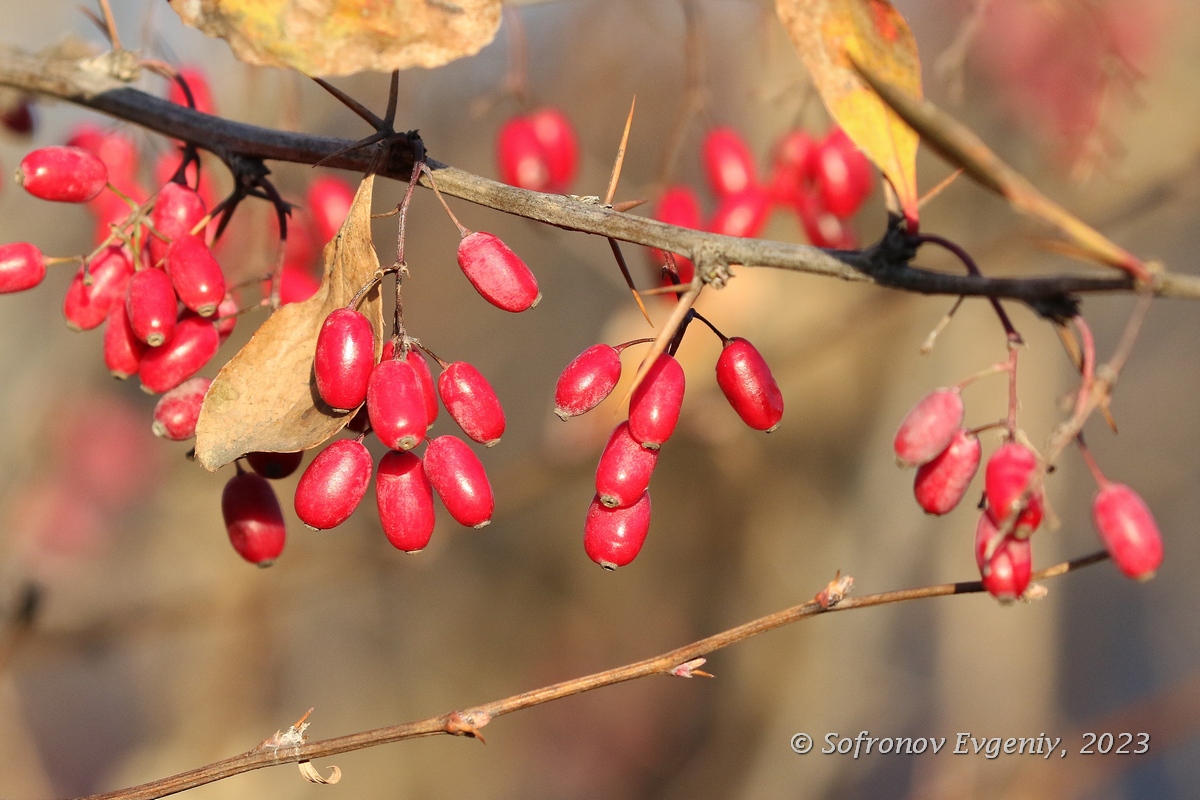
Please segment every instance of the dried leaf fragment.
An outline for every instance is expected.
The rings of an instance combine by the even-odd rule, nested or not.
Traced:
[[[373,175],[363,179],[344,224],[324,250],[325,269],[321,286],[310,299],[278,308],[262,325],[245,346],[221,369],[205,396],[196,430],[196,459],[211,472],[250,452],[297,452],[321,444],[341,430],[353,415],[335,412],[318,396],[313,375],[313,360],[320,327],[330,311],[347,305],[356,292],[371,281],[380,266],[371,239],[370,220]],[[382,305],[378,286],[364,297],[357,309],[369,318],[375,331],[376,358],[380,356],[382,336]]]
[[[305,760],[297,763],[301,774],[306,780],[314,784],[329,785],[337,784],[340,780],[342,775],[340,768],[335,765],[330,767],[330,773],[328,777],[322,776],[315,766],[312,765],[310,761]]]

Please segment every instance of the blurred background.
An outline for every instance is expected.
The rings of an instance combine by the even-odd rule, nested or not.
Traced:
[[[719,339],[695,325],[679,350],[689,384],[680,427],[657,464],[651,533],[637,561],[610,574],[584,556],[581,530],[599,453],[620,413],[614,401],[564,425],[552,413],[554,379],[585,346],[653,335],[629,298],[606,242],[451,201],[464,225],[498,234],[536,270],[545,298],[531,313],[506,315],[476,296],[455,266],[456,232],[428,192],[417,193],[409,226],[408,330],[446,359],[472,361],[494,384],[510,419],[502,445],[481,453],[498,498],[493,525],[473,532],[442,516],[429,549],[407,557],[382,537],[371,492],[348,524],[320,534],[303,528],[290,510],[297,475],[275,484],[290,524],[286,552],[268,571],[245,564],[227,543],[219,495],[232,470],[210,475],[149,430],[154,399],[107,376],[99,331],[71,333],[60,307],[72,267],[57,267],[35,291],[0,298],[0,735],[6,754],[0,797],[19,800],[94,793],[148,781],[245,751],[315,706],[309,735],[318,739],[417,719],[641,659],[810,598],[841,570],[862,594],[974,578],[972,497],[944,519],[923,515],[889,449],[896,425],[916,399],[1005,358],[1003,332],[985,302],[966,302],[927,357],[917,351],[951,301],[748,267],[699,307],[725,334],[749,337],[770,361],[787,403],[783,426],[769,437],[743,427],[714,384]],[[337,787],[308,785],[287,765],[192,790],[188,797],[865,798],[1192,798],[1200,785],[1200,548],[1193,535],[1200,508],[1200,427],[1197,423],[1200,319],[1194,302],[1156,301],[1112,403],[1120,436],[1092,420],[1088,440],[1107,474],[1140,490],[1163,528],[1167,558],[1155,581],[1136,585],[1107,563],[1048,582],[1045,600],[1004,606],[981,594],[828,615],[753,639],[709,658],[715,681],[649,678],[500,718],[485,730],[488,744],[440,736],[330,758],[345,772]],[[927,91],[1047,192],[1131,251],[1194,273],[1200,128],[1200,8],[1175,1],[936,0],[898,3],[921,47]],[[509,8],[496,41],[472,59],[401,75],[398,129],[419,128],[433,158],[495,178],[494,134],[507,118],[536,106],[559,106],[578,127],[582,164],[571,193],[603,195],[631,97],[638,105],[617,199],[655,198],[667,181],[695,186],[711,213],[698,154],[704,132],[720,124],[740,131],[766,173],[774,141],[798,126],[822,136],[829,123],[769,2],[693,0],[690,29],[680,1],[574,0]],[[370,131],[317,86],[280,70],[248,68],[151,0],[112,0],[126,46],[208,72],[218,112],[233,119],[355,139]],[[922,227],[966,246],[987,274],[1026,275],[1082,268],[1037,247],[1038,230],[964,179],[922,209]],[[1073,369],[1049,326],[1011,304],[1021,334],[1020,424],[1033,443],[1044,445],[1074,385]],[[1034,536],[1035,568],[1097,550],[1090,514],[1093,480],[1072,450],[1046,486],[1060,524]],[[0,194],[0,240],[30,240],[55,256],[88,251],[94,223],[84,209],[39,203],[4,179]],[[73,34],[101,47],[102,39],[73,1],[0,8],[4,44],[35,51]],[[788,746],[793,733],[856,735],[948,737],[940,755],[795,756]],[[230,275],[258,276],[273,262],[273,230],[266,208],[246,204],[221,251]],[[113,123],[64,104],[38,103],[34,139],[0,136],[4,174],[34,145],[62,143],[81,122]],[[1066,759],[949,755],[956,734],[1063,738]],[[1106,358],[1133,308],[1129,297],[1088,297],[1082,306]],[[1084,731],[1151,733],[1147,756],[1079,756]],[[1004,415],[1005,381],[992,377],[965,390],[968,425],[983,425]],[[361,76],[336,82],[370,107],[386,104],[386,76]],[[271,164],[282,194],[298,203],[317,169]],[[852,223],[859,242],[873,242],[885,224],[878,190]],[[146,184],[167,140],[118,124],[141,148]],[[776,211],[763,236],[803,242],[795,215]],[[395,222],[382,219],[374,229],[381,262],[394,259]],[[951,171],[925,152],[918,163],[923,192]],[[518,52],[527,59],[525,106],[505,79]],[[624,247],[641,285],[658,280],[646,254]],[[216,359],[228,358],[263,317],[249,314]],[[395,206],[401,186],[378,185],[376,211]],[[922,252],[921,265],[960,270],[939,252]],[[39,599],[31,627],[20,624],[34,588]],[[654,297],[651,316],[661,324],[668,305]],[[700,83],[688,84],[688,41]],[[211,179],[227,190],[228,176],[212,163]]]

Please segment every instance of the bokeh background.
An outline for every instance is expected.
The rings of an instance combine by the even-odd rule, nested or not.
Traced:
[[[278,483],[292,536],[281,560],[265,572],[243,563],[227,544],[218,501],[230,470],[210,475],[149,433],[152,399],[106,375],[99,334],[67,331],[59,310],[71,267],[60,267],[35,291],[0,298],[0,677],[0,797],[21,800],[88,794],[144,782],[247,750],[315,706],[310,735],[323,738],[433,715],[646,657],[811,597],[841,569],[862,593],[974,578],[972,508],[930,519],[911,500],[911,474],[894,467],[889,444],[897,422],[917,398],[1004,358],[1003,334],[985,303],[967,302],[926,358],[916,352],[950,302],[764,269],[740,269],[730,287],[702,298],[702,311],[728,334],[751,338],[771,361],[788,404],[783,427],[768,437],[743,428],[714,385],[718,341],[697,325],[679,351],[689,378],[681,430],[664,450],[653,482],[654,522],[644,551],[630,567],[603,573],[582,553],[582,524],[599,450],[619,415],[613,403],[565,425],[550,413],[557,372],[586,345],[648,336],[604,242],[455,202],[464,225],[499,233],[537,272],[546,299],[519,317],[490,308],[454,267],[455,231],[427,192],[419,192],[409,229],[408,329],[445,358],[473,361],[495,384],[510,418],[503,444],[482,454],[498,497],[494,524],[476,533],[443,518],[428,551],[405,557],[382,537],[370,495],[348,524],[323,534],[304,530],[289,510],[296,477]],[[1200,549],[1193,534],[1200,511],[1199,318],[1194,302],[1156,301],[1114,400],[1119,437],[1093,420],[1088,438],[1109,477],[1135,485],[1158,515],[1168,556],[1155,581],[1134,585],[1107,563],[1050,582],[1044,601],[1002,607],[985,595],[947,598],[825,616],[745,642],[709,659],[716,680],[649,679],[502,717],[485,730],[488,745],[442,736],[342,755],[339,786],[310,786],[285,765],[194,790],[188,797],[923,798],[1193,798],[1200,783]],[[900,2],[922,49],[927,90],[1048,192],[1132,251],[1194,273],[1200,128],[1200,8],[1181,2],[1015,0]],[[506,88],[516,22],[524,29],[529,103],[559,105],[579,127],[583,159],[574,193],[602,195],[631,96],[638,110],[617,199],[654,198],[666,178],[704,189],[697,148],[707,127],[728,124],[744,134],[765,170],[773,140],[798,125],[820,134],[829,124],[768,2],[693,0],[700,84],[688,93],[683,6],[671,0],[575,0],[522,6],[483,53],[438,70],[403,74],[398,127],[420,129],[434,158],[494,177],[493,132],[523,106]],[[183,28],[165,2],[113,0],[127,46],[209,71],[220,113],[238,120],[354,138],[368,133],[359,119],[298,76],[240,66],[220,43]],[[1039,231],[967,181],[958,181],[923,210],[922,227],[961,242],[990,274],[1034,274],[1080,267],[1036,247]],[[1072,369],[1050,328],[1016,305],[1010,309],[1029,346],[1021,352],[1021,427],[1044,444],[1073,385]],[[1044,566],[1097,549],[1088,509],[1094,486],[1076,453],[1068,453],[1047,488],[1061,524],[1034,537],[1035,565]],[[38,203],[4,179],[0,194],[0,238],[30,240],[56,256],[87,251],[93,223],[84,210]],[[71,35],[102,43],[73,0],[0,6],[3,44],[36,51]],[[791,734],[853,736],[863,729],[875,736],[947,736],[951,744],[936,757],[793,755]],[[259,275],[273,257],[266,209],[243,211],[222,256],[233,275]],[[1064,737],[1066,759],[949,755],[956,734]],[[0,136],[0,162],[9,172],[33,144],[59,143],[92,114],[51,103],[38,105],[35,140]],[[1127,296],[1084,301],[1102,357],[1112,350],[1133,304]],[[1083,731],[1151,733],[1148,756],[1079,756]],[[979,426],[1004,414],[1003,378],[967,389],[968,423]],[[364,103],[383,107],[387,78],[367,75],[337,82]],[[313,169],[272,165],[283,194],[299,201]],[[854,222],[864,243],[883,229],[879,192]],[[777,212],[765,236],[802,241],[795,217]],[[395,222],[379,220],[374,235],[382,262],[394,257]],[[922,153],[919,183],[927,190],[951,170]],[[701,99],[673,158],[667,153],[686,101]],[[131,128],[148,165],[171,144]],[[31,585],[42,598],[31,628],[16,625]],[[230,355],[261,317],[248,316],[221,354]],[[645,255],[625,247],[641,281],[653,282]],[[400,186],[378,189],[376,210],[395,205]],[[952,271],[960,267],[934,252],[919,261]]]

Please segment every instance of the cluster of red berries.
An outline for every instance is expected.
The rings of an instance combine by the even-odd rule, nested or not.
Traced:
[[[648,487],[663,444],[670,438],[678,421],[685,388],[685,374],[679,362],[669,353],[660,354],[631,396],[628,418],[615,427],[601,455],[595,477],[596,493],[587,512],[584,535],[584,550],[593,561],[610,570],[630,563],[639,554],[649,529],[651,504]],[[723,338],[723,349],[716,365],[717,382],[733,408],[752,429],[770,432],[779,426],[783,412],[783,396],[762,355],[745,338]],[[613,391],[621,376],[620,351],[641,340],[614,347],[601,343],[584,350],[561,373],[555,389],[555,412],[563,421],[593,409]]]
[[[534,191],[562,194],[569,189],[578,169],[579,149],[578,138],[571,122],[560,109],[548,106],[509,119],[499,130],[496,141],[496,153],[499,173],[503,183]]]
[[[1040,482],[1038,454],[1010,435],[1009,440],[993,452],[986,463],[982,511],[976,528],[975,555],[985,589],[1000,600],[1012,601],[1024,594],[1032,575],[1031,535],[1041,526],[1046,506]],[[894,451],[900,465],[917,467],[913,493],[919,505],[929,514],[946,514],[958,505],[966,494],[981,462],[981,446],[975,431],[963,428],[964,408],[960,387],[938,388],[921,399],[903,419],[894,439]],[[1147,506],[1129,486],[1111,483],[1097,473],[1100,489],[1093,502],[1093,522],[1113,561],[1125,575],[1141,581],[1151,578],[1162,561],[1161,535]]]
[[[776,141],[770,174],[764,182],[758,178],[753,155],[741,135],[731,128],[718,127],[708,132],[702,143],[702,161],[709,188],[719,204],[709,221],[705,224],[698,195],[690,186],[675,184],[664,190],[654,210],[654,218],[667,223],[734,236],[755,237],[762,231],[773,208],[791,209],[796,212],[810,242],[820,247],[849,248],[855,246],[854,235],[844,222],[855,214],[872,191],[873,177],[869,161],[837,126],[819,141],[802,129],[789,132]],[[693,266],[685,257],[674,255],[681,280],[686,283],[692,279]],[[665,260],[661,253],[653,252],[658,264]]]

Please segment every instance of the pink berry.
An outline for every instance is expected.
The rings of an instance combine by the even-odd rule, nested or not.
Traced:
[[[964,406],[960,391],[955,388],[939,388],[922,398],[905,416],[894,438],[894,449],[898,462],[904,466],[915,466],[926,463],[945,450],[961,426],[964,413]]]
[[[1003,529],[1028,535],[1038,528],[1043,516],[1043,504],[1041,491],[1032,496],[1014,526],[1011,521],[1037,465],[1037,458],[1029,448],[1017,442],[1009,442],[996,450],[989,459],[985,471],[985,495],[987,499],[987,513],[996,524]]]
[[[592,410],[610,395],[620,379],[622,368],[619,351],[606,344],[596,344],[586,349],[564,368],[557,381],[555,392],[555,413],[564,421]]]
[[[979,465],[981,456],[981,446],[977,437],[969,431],[960,429],[943,452],[930,461],[918,467],[914,481],[914,495],[919,505],[928,513],[938,515],[946,514],[958,505],[966,493]]]
[[[428,422],[427,412],[419,378],[413,367],[404,359],[393,359],[379,362],[370,374],[367,396],[367,406],[372,429],[381,442],[392,450],[410,450],[425,439]]]
[[[152,428],[154,435],[174,441],[184,441],[194,437],[197,422],[204,397],[212,381],[204,377],[194,377],[162,395],[155,405]]]
[[[46,272],[45,262],[41,250],[31,244],[23,242],[17,242],[0,245],[0,294],[19,292],[35,287],[44,279]]]
[[[680,413],[685,387],[685,376],[682,368],[676,359],[667,353],[661,353],[633,394],[630,403],[629,426],[631,434],[643,447],[658,449],[673,433]]]
[[[726,235],[752,238],[757,236],[765,225],[770,211],[770,202],[766,191],[755,184],[739,193],[723,197],[708,227],[711,232]]]
[[[100,158],[81,148],[62,146],[49,146],[31,152],[22,160],[16,175],[16,182],[34,196],[44,200],[60,202],[81,203],[93,199],[104,189],[108,181],[108,171]]]
[[[610,508],[631,506],[639,501],[647,490],[658,458],[658,450],[645,448],[630,435],[628,422],[622,422],[613,431],[599,461],[595,478],[596,493],[603,505]]]
[[[774,431],[780,424],[784,408],[782,394],[765,360],[751,343],[741,337],[733,337],[726,342],[716,364],[717,382],[730,404],[746,424],[755,430]]]
[[[710,131],[704,138],[702,145],[702,156],[706,175],[714,194],[722,198],[739,194],[756,184],[754,159],[741,135],[730,128],[717,128]]]
[[[270,480],[278,480],[288,477],[296,471],[303,460],[304,451],[297,452],[256,452],[248,453],[245,457],[247,464],[258,474]]]
[[[323,323],[317,339],[314,360],[314,370],[317,389],[323,400],[336,411],[347,411],[357,408],[366,398],[375,358],[374,332],[370,320],[358,311],[342,307],[330,312]]]
[[[152,264],[156,265],[165,258],[170,244],[181,236],[190,235],[195,226],[207,215],[205,203],[197,193],[183,184],[168,182],[160,189],[150,216],[150,221],[156,231],[163,236],[165,240],[154,235],[149,236],[148,245]]]
[[[528,114],[527,119],[537,142],[541,146],[548,175],[548,192],[561,193],[568,189],[576,174],[578,163],[578,140],[572,123],[560,109],[553,107],[544,107]]]
[[[585,524],[584,541],[585,551],[590,558],[605,569],[612,570],[630,563],[640,552],[648,532],[651,509],[650,497],[648,491],[633,505],[623,508],[606,508],[598,496],[594,498],[588,510]]]
[[[84,272],[82,266],[77,272],[64,297],[63,312],[69,327],[76,330],[92,330],[104,322],[114,304],[119,303],[124,304],[128,282],[134,271],[130,258],[121,246],[108,246],[89,263],[88,270],[92,285],[85,285]]]
[[[540,192],[550,190],[552,182],[550,159],[539,137],[534,125],[527,117],[517,116],[508,120],[497,133],[496,150],[498,167],[501,181],[512,186]]]
[[[702,215],[699,201],[694,190],[685,185],[676,185],[667,188],[659,200],[652,217],[661,222],[694,229],[699,229],[703,227]],[[673,254],[681,283],[690,283],[694,277],[694,264],[687,258],[678,254]],[[657,264],[665,264],[666,258],[662,251],[652,247],[652,253]]]
[[[976,560],[981,572],[983,586],[991,595],[1004,602],[1010,602],[1020,597],[1029,584],[1032,572],[1031,544],[1028,539],[1008,535],[1002,537],[989,515],[983,513],[977,526],[975,546]],[[990,557],[986,557],[988,545],[999,538]]]
[[[149,347],[136,336],[130,324],[124,303],[116,303],[112,306],[105,323],[103,338],[103,355],[106,366],[114,377],[124,380],[138,373],[142,359]]]
[[[855,213],[872,190],[872,179],[869,161],[840,128],[834,128],[818,147],[814,155],[814,172],[824,206],[834,215],[842,220]]]
[[[274,491],[267,480],[251,471],[235,475],[226,485],[222,497],[222,513],[230,540],[234,548],[245,560],[262,567],[269,566],[281,553],[285,543],[286,533],[282,512]]]
[[[126,288],[126,308],[130,324],[137,337],[152,347],[161,345],[172,336],[178,312],[177,296],[169,276],[162,269],[150,268],[138,271],[130,279]]]
[[[524,311],[536,305],[541,298],[536,279],[526,264],[494,234],[483,232],[475,232],[463,237],[458,248],[458,262],[465,275],[479,293],[489,302],[501,309],[512,312]]]
[[[294,503],[296,514],[306,526],[319,530],[334,528],[345,522],[359,505],[369,486],[373,468],[373,460],[365,445],[356,439],[341,439],[332,443],[319,453],[309,465],[300,478],[295,491]]]
[[[506,419],[501,404],[488,381],[476,368],[465,362],[453,362],[443,371],[438,380],[438,391],[443,404],[450,415],[468,437],[489,447],[498,443],[505,430]]]
[[[179,299],[185,307],[204,317],[212,316],[223,299],[226,291],[224,275],[221,267],[206,244],[198,237],[182,233],[172,243],[167,251],[165,268]]]
[[[434,489],[451,515],[458,523],[467,527],[481,528],[489,524],[494,510],[494,496],[482,463],[466,443],[454,436],[447,435],[433,439],[426,450],[424,460],[425,472]]]
[[[333,239],[348,215],[356,191],[343,180],[330,176],[320,176],[311,182],[306,194],[306,204],[313,221],[314,232],[321,246]]]
[[[381,458],[376,477],[376,497],[379,516],[385,534],[393,546],[405,552],[413,553],[424,549],[430,540],[435,526],[436,518],[433,500],[433,490],[421,459],[410,452],[390,451]]]
[[[143,389],[151,393],[160,393],[168,391],[194,375],[215,355],[219,345],[218,333],[211,321],[186,313],[180,319],[170,340],[161,346],[148,348],[141,361],[138,373]]]
[[[1108,483],[1097,492],[1093,502],[1093,522],[1112,560],[1126,576],[1143,582],[1152,578],[1163,560],[1163,546],[1160,532],[1151,512],[1140,496],[1126,484]]]

